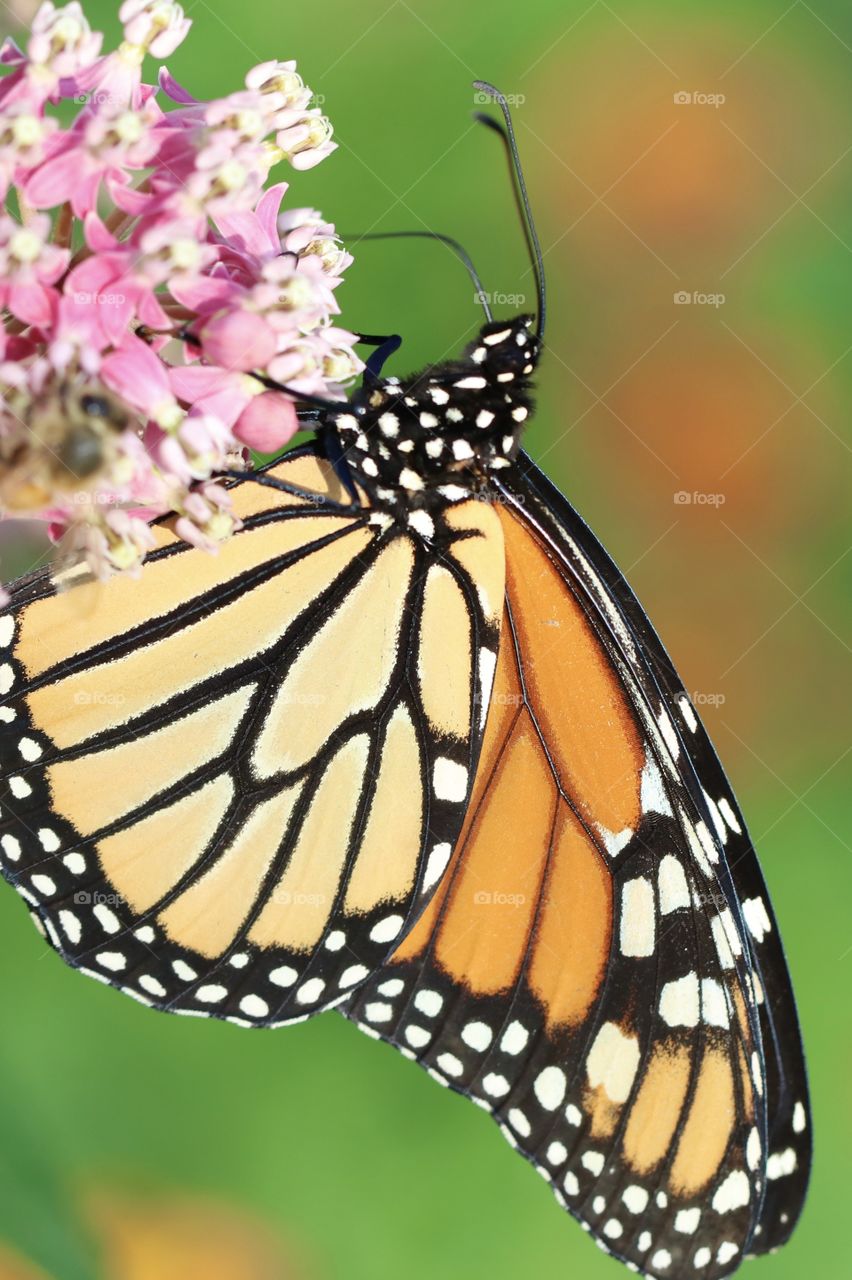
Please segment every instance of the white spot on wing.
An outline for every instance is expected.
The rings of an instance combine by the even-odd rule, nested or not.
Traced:
[[[640,801],[642,813],[655,812],[665,815],[672,815],[673,811],[657,764],[649,748],[646,748],[646,762],[642,772],[641,779]]]
[[[680,742],[677,733],[670,717],[665,709],[661,709],[658,718],[658,724],[664,740],[672,756],[675,760],[679,757],[680,751]]]
[[[619,944],[621,952],[624,956],[639,957],[653,955],[655,944],[655,896],[652,884],[642,876],[625,882],[622,888]]]
[[[529,1034],[526,1028],[519,1021],[512,1021],[506,1030],[500,1042],[500,1048],[505,1054],[516,1055],[523,1051],[528,1042]]]
[[[550,1111],[556,1110],[564,1099],[567,1083],[565,1074],[559,1067],[550,1066],[543,1069],[536,1078],[534,1085],[534,1092],[541,1106]]]
[[[467,794],[468,778],[468,769],[446,757],[438,757],[435,762],[433,774],[433,787],[435,794],[438,799],[459,803],[465,800]]]
[[[597,824],[597,830],[603,843],[606,852],[610,857],[615,858],[622,852],[629,842],[633,834],[632,828],[625,828],[619,832],[612,832],[600,824]]]
[[[422,884],[422,891],[426,891],[439,882],[448,864],[452,851],[451,845],[445,842],[434,846],[428,857]]]
[[[623,1033],[618,1025],[611,1021],[603,1024],[598,1032],[586,1061],[586,1070],[590,1085],[593,1089],[601,1085],[613,1103],[623,1104],[629,1096],[640,1060],[638,1038]]]
[[[729,828],[736,834],[742,834],[742,829],[735,812],[726,797],[722,797],[718,802],[718,808]]]
[[[481,646],[479,654],[480,708],[480,727],[484,726],[487,716],[492,691],[497,659],[497,655],[492,650]]]
[[[758,943],[762,943],[765,937],[771,930],[771,922],[768,916],[762,897],[756,897],[742,901],[742,909],[744,918],[750,932]]]
[[[676,1231],[685,1234],[694,1234],[700,1222],[701,1212],[700,1208],[695,1207],[681,1210],[676,1214],[674,1226]]]
[[[690,731],[694,733],[698,726],[698,721],[694,710],[689,699],[686,695],[679,695],[678,702],[684,721]]]
[[[268,1015],[269,1011],[269,1007],[265,1001],[256,994],[250,993],[241,999],[239,1006],[240,1010],[252,1018],[262,1018]]]
[[[272,970],[269,974],[269,980],[276,985],[285,988],[292,986],[296,981],[298,977],[298,972],[290,966],[282,965]]]
[[[776,1180],[784,1176],[790,1176],[797,1168],[797,1157],[793,1148],[787,1148],[786,1150],[770,1155],[767,1161],[767,1177],[771,1180]]]
[[[689,893],[685,873],[679,860],[673,854],[667,854],[661,859],[658,871],[658,881],[660,897],[660,908],[661,914],[667,914],[690,905]]]
[[[735,1170],[730,1173],[715,1192],[712,1202],[713,1209],[719,1214],[723,1214],[748,1204],[750,1197],[750,1188],[748,1176],[741,1170]]]
[[[485,1023],[481,1021],[475,1021],[465,1025],[462,1029],[461,1038],[468,1046],[478,1052],[483,1052],[490,1046],[493,1036],[491,1028]]]
[[[722,816],[716,803],[705,790],[703,793],[718,837],[723,846],[727,843],[728,835],[728,831],[722,818]]]
[[[418,1011],[429,1017],[434,1017],[439,1014],[443,1006],[443,998],[437,991],[425,989],[418,992],[414,999],[414,1004]]]
[[[82,926],[77,916],[69,910],[61,910],[59,913],[59,922],[64,932],[71,943],[76,945],[80,941],[82,934]]]
[[[363,965],[357,964],[350,966],[344,970],[339,979],[339,986],[346,988],[353,986],[367,978],[370,971]],[[294,975],[290,982],[292,983],[298,975],[292,970],[288,971]]]
[[[660,999],[659,1010],[662,1017],[669,1026],[696,1026],[699,1018],[699,982],[696,974],[693,972],[664,985]]]
[[[703,979],[701,985],[701,1002],[702,1016],[705,1023],[722,1028],[728,1027],[730,1022],[730,1015],[724,989],[716,979]]]
[[[422,510],[418,510],[411,513],[408,518],[409,527],[413,529],[423,537],[429,539],[433,538],[435,531],[434,522],[427,512]]]
[[[404,924],[404,917],[398,914],[394,914],[386,917],[373,926],[369,936],[371,941],[379,943],[390,943],[397,938]]]
[[[622,1195],[622,1200],[630,1212],[636,1214],[643,1213],[647,1206],[649,1199],[649,1194],[646,1189],[637,1185],[631,1185],[626,1188]]]

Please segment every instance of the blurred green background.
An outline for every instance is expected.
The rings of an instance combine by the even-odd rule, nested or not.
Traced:
[[[234,90],[256,61],[294,57],[335,123],[340,150],[316,171],[294,177],[290,203],[316,205],[345,232],[430,227],[456,235],[470,250],[495,301],[533,293],[501,157],[493,138],[471,124],[474,75],[490,78],[517,98],[516,123],[547,262],[552,309],[539,406],[527,444],[590,522],[630,577],[699,704],[749,818],[787,943],[810,1059],[818,1147],[810,1202],[791,1246],[749,1266],[754,1280],[849,1275],[851,923],[850,919],[848,578],[852,253],[852,12],[846,3],[557,0],[325,0],[319,5],[203,0],[186,6],[196,25],[169,68],[201,98]],[[10,1246],[0,1276],[96,1277],[98,1255],[109,1279],[332,1277],[361,1280],[578,1275],[592,1280],[626,1273],[594,1249],[486,1116],[332,1013],[287,1031],[254,1035],[220,1023],[162,1017],[68,971],[38,937],[14,894],[0,893],[0,1234]],[[396,373],[456,351],[480,322],[464,270],[437,246],[413,241],[361,246],[342,292],[343,322],[361,330],[405,335]],[[38,554],[23,534],[3,546],[3,578]],[[89,20],[115,34],[115,6],[87,0]]]

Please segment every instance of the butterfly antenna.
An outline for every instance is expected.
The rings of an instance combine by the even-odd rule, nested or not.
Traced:
[[[450,236],[429,230],[405,230],[392,232],[371,232],[356,236],[341,236],[345,243],[357,243],[361,241],[404,238],[422,238],[437,241],[449,247],[465,267],[476,291],[476,299],[482,307],[487,321],[491,322],[493,317],[488,301],[488,297],[478,273],[469,254],[459,242]]]
[[[535,276],[538,297],[537,336],[540,341],[544,330],[546,311],[546,290],[543,257],[533,217],[514,131],[510,109],[505,96],[489,82],[478,80],[474,82],[474,88],[491,97],[499,104],[505,124],[484,113],[474,112],[475,119],[493,129],[501,138],[508,158],[513,178],[513,187],[526,240],[532,268]]]

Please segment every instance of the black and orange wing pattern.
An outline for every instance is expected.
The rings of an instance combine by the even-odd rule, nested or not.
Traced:
[[[807,1086],[789,979],[755,857],[727,782],[664,651],[618,571],[565,500],[525,458],[493,487],[506,542],[507,577],[504,620],[486,736],[464,829],[440,890],[390,960],[342,1009],[370,1035],[387,1040],[495,1116],[509,1141],[537,1166],[560,1200],[608,1251],[647,1275],[718,1277],[735,1269],[746,1252],[763,1252],[786,1239],[801,1209],[809,1165]]]
[[[60,586],[46,571],[16,584],[0,625],[4,653],[0,665],[0,865],[57,951],[72,965],[156,1008],[261,1026],[293,1021],[345,998],[387,955],[434,892],[460,829],[480,744],[497,644],[504,558],[500,526],[491,509],[475,501],[453,506],[433,535],[441,556],[428,555],[415,531],[350,501],[331,470],[306,448],[264,474],[237,483],[233,501],[244,526],[214,557],[181,542],[167,521],[137,580]]]

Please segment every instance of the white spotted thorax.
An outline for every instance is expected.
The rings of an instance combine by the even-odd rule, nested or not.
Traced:
[[[530,379],[541,353],[530,316],[520,316],[511,320],[488,322],[460,359],[432,366],[407,379],[388,378],[366,386],[334,420],[351,476],[369,497],[372,506],[398,514],[432,508],[464,500],[487,487],[487,474],[509,467],[518,455],[521,437],[532,406]]]

